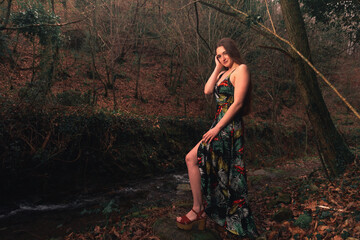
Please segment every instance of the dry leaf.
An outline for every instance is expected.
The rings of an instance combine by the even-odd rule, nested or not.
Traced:
[[[101,233],[100,232],[100,226],[96,226],[94,229],[94,232],[97,234]]]

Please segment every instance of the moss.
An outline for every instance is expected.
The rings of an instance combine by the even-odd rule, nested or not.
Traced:
[[[308,229],[310,226],[311,221],[312,223],[312,217],[307,214],[303,214],[299,216],[297,220],[296,218],[295,224],[294,222],[295,225],[300,227],[304,229]]]

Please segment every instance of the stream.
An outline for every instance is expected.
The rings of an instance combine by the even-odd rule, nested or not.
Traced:
[[[61,239],[68,234],[72,232],[80,232],[85,231],[96,225],[101,225],[109,219],[109,215],[115,213],[121,216],[152,206],[162,207],[163,206],[169,206],[175,196],[179,196],[179,191],[185,191],[177,187],[188,183],[188,176],[184,173],[173,173],[160,176],[137,180],[130,181],[125,184],[118,183],[114,183],[109,187],[104,188],[100,191],[85,194],[71,195],[65,195],[60,198],[44,198],[37,196],[31,196],[21,200],[10,203],[0,205],[0,240],[6,240],[57,239]]]

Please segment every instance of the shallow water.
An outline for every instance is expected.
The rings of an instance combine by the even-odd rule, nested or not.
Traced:
[[[181,173],[177,173],[143,179],[135,180],[124,184],[113,184],[104,191],[96,192],[89,194],[80,194],[71,196],[67,195],[54,201],[47,201],[37,196],[32,197],[7,204],[0,205],[0,240],[15,239],[60,239],[68,233],[75,231],[86,231],[88,227],[96,225],[96,221],[101,222],[106,221],[108,214],[115,213],[121,215],[148,206],[168,206],[172,202],[174,197],[177,193],[177,184],[189,183],[187,174]]]

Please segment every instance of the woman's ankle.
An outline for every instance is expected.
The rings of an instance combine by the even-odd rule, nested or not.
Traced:
[[[198,213],[202,211],[204,208],[205,207],[201,204],[202,205],[193,205],[193,210]]]

